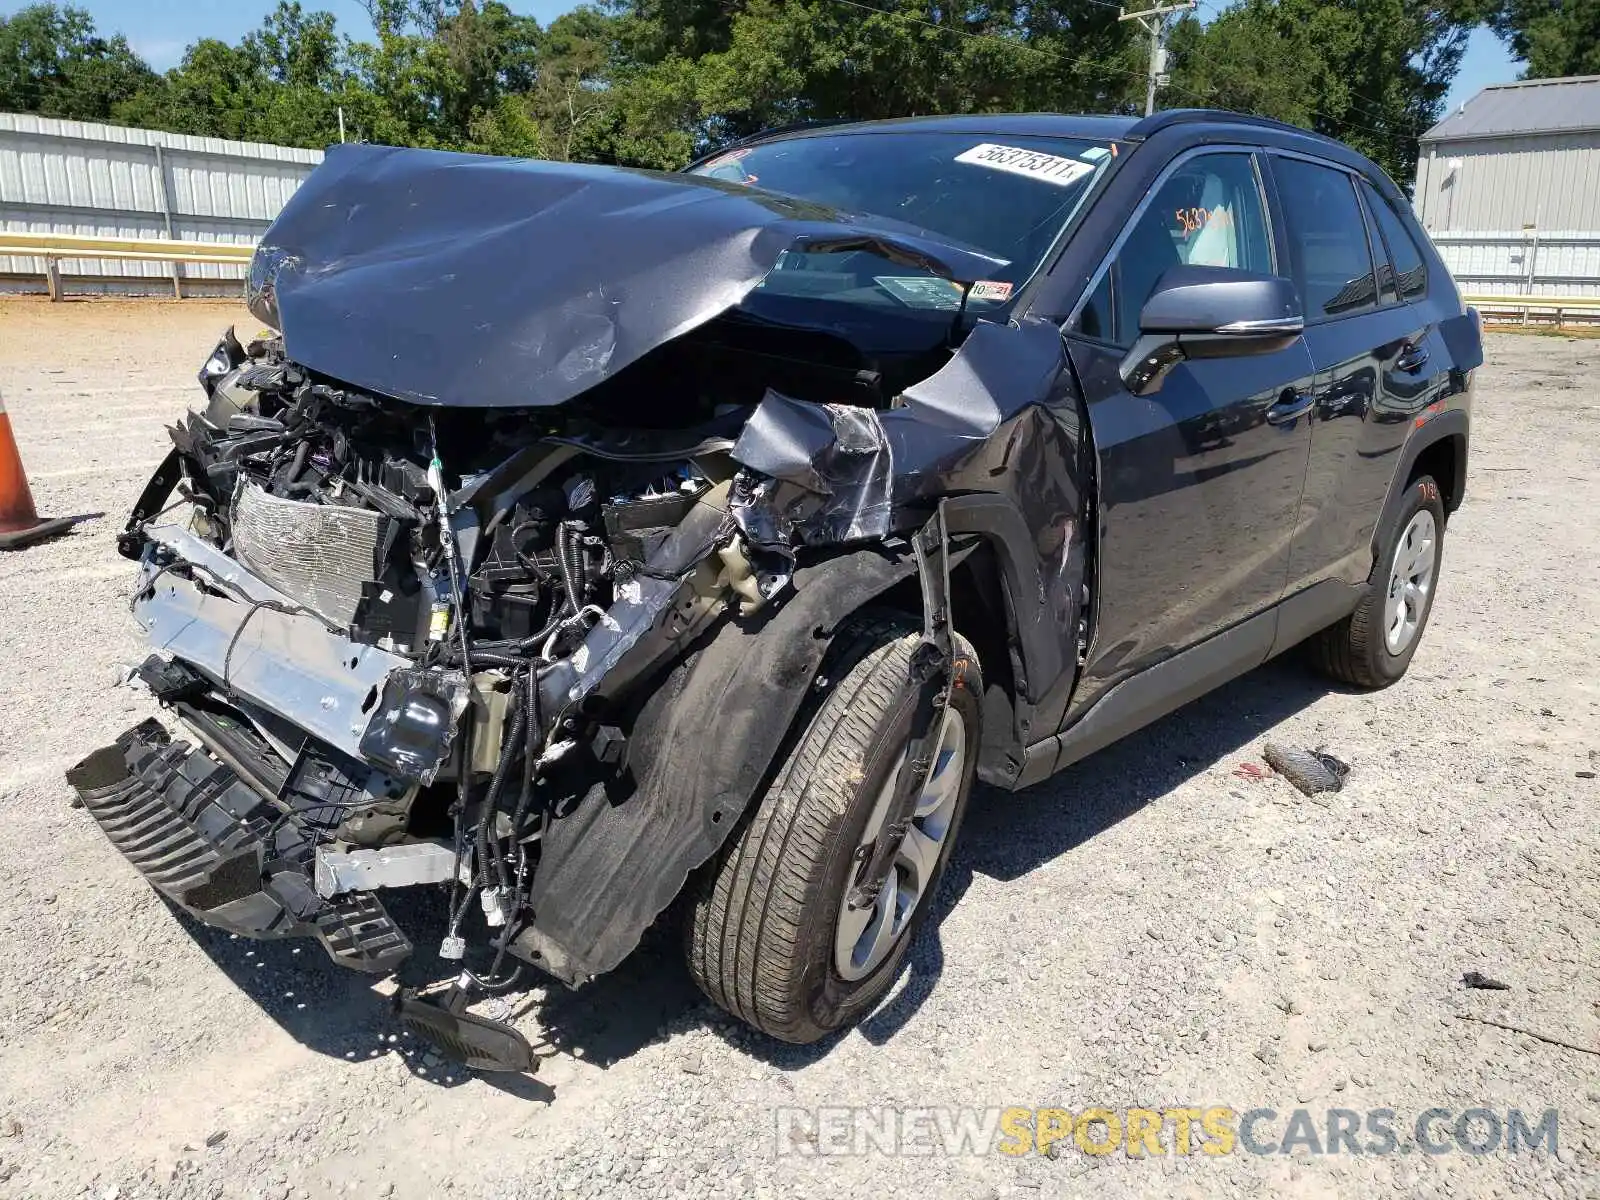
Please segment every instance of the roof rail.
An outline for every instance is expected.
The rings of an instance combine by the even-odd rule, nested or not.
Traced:
[[[1131,138],[1145,138],[1158,131],[1175,125],[1208,122],[1249,125],[1272,128],[1326,140],[1326,136],[1309,129],[1272,118],[1217,109],[1194,108],[1164,110],[1144,118],[1129,129],[1127,136]]]

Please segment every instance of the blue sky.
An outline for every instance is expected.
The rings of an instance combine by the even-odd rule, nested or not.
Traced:
[[[270,0],[75,0],[90,10],[102,32],[123,31],[136,49],[158,70],[176,65],[186,45],[200,37],[215,37],[231,42],[258,26],[273,5]],[[1500,41],[1483,28],[1474,33],[1448,102],[1452,110],[1487,84],[1514,80],[1520,70]],[[370,23],[358,0],[305,0],[305,8],[333,11],[343,32],[363,37],[370,33]],[[573,6],[573,0],[510,0],[511,7],[546,23]],[[0,0],[0,12],[20,7],[16,0]]]
[[[1452,110],[1468,100],[1486,85],[1497,83],[1510,82],[1519,76],[1523,64],[1513,59],[1504,44],[1485,27],[1480,27],[1473,32],[1459,71],[1447,101],[1447,109]]]
[[[137,51],[158,71],[177,65],[186,46],[201,37],[214,37],[231,43],[260,25],[265,15],[275,7],[275,0],[70,0],[91,12],[101,33],[123,32]],[[371,25],[363,6],[356,0],[302,0],[303,9],[333,12],[341,32],[360,37],[371,36]],[[573,0],[509,0],[510,8],[533,16],[544,23],[576,5]],[[0,0],[0,12],[24,6],[16,0]]]

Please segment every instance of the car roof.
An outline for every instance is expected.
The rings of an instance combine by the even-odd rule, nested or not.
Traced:
[[[1128,116],[1042,113],[992,113],[912,117],[853,122],[814,122],[764,131],[747,140],[745,144],[764,141],[842,133],[885,134],[913,132],[936,132],[1067,137],[1097,140],[1122,140],[1140,119]]]
[[[1398,196],[1402,195],[1381,169],[1360,153],[1330,136],[1270,118],[1213,109],[1168,109],[1146,117],[1123,115],[1037,113],[988,113],[914,117],[869,121],[815,121],[766,130],[721,148],[690,164],[690,170],[736,147],[839,133],[877,135],[916,132],[960,133],[1002,137],[1027,135],[1139,143],[1163,131],[1183,126],[1205,140],[1224,134],[1246,143],[1299,150],[1330,159],[1385,183]]]
[[[1228,129],[1246,140],[1262,140],[1282,145],[1287,138],[1301,143],[1306,150],[1341,158],[1355,158],[1365,165],[1367,161],[1349,147],[1326,135],[1270,118],[1213,109],[1169,109],[1144,117],[1122,115],[1038,113],[988,113],[913,117],[868,121],[815,121],[762,131],[734,145],[749,145],[789,139],[838,134],[889,134],[915,132],[938,132],[1004,136],[1028,135],[1104,141],[1142,141],[1159,132],[1179,125],[1210,134]],[[1263,140],[1267,132],[1278,136]]]

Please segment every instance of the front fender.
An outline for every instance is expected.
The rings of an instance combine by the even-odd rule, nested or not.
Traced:
[[[629,728],[627,772],[636,782],[631,791],[614,780],[594,785],[570,813],[551,823],[533,881],[530,905],[536,916],[512,943],[513,951],[573,986],[614,968],[634,948],[643,932],[680,892],[690,873],[716,853],[770,773],[841,620],[917,571],[907,545],[901,549],[870,548],[837,555],[797,570],[788,599],[753,621],[726,620],[662,680]]]

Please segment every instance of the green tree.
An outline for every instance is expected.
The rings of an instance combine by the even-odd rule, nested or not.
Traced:
[[[1527,63],[1525,78],[1544,78],[1574,75],[1600,74],[1600,0],[1499,0],[1486,14],[1489,25],[1507,44],[1515,56]]]
[[[157,77],[131,49],[123,36],[98,37],[92,16],[83,9],[45,3],[27,6],[10,17],[0,16],[0,110],[36,113],[57,118],[103,121],[111,117],[115,106],[151,84]]]
[[[1002,110],[1126,111],[1143,88],[1142,53],[1114,7],[1092,0],[989,0],[952,0],[937,5],[913,0],[782,0],[732,0],[665,5],[646,0],[612,4],[617,24],[613,85],[624,131],[612,141],[618,159],[673,166],[726,141],[787,122]]]
[[[190,45],[180,65],[158,78],[116,37],[103,39],[84,10],[38,3],[0,22],[0,107],[236,138],[319,147],[337,138],[341,110],[348,136],[378,142],[670,168],[759,130],[797,121],[857,120],[920,114],[1031,110],[1137,113],[1145,95],[1144,37],[1104,0],[606,0],[570,11],[544,29],[500,0],[364,0],[372,28],[364,37],[342,36],[332,15],[282,0],[259,28],[233,45],[207,38]],[[1417,135],[1437,118],[1471,25],[1488,20],[1518,47],[1526,43],[1534,69],[1584,67],[1598,40],[1587,31],[1598,0],[1241,0],[1208,23],[1180,20],[1171,39],[1174,75],[1162,102],[1213,105],[1279,117],[1348,140],[1404,179],[1411,174]]]
[[[1175,88],[1209,105],[1273,117],[1338,137],[1374,159],[1399,181],[1409,181],[1415,169],[1418,136],[1439,119],[1470,31],[1470,15],[1426,0],[1246,0],[1222,13],[1202,29],[1193,19],[1182,22],[1171,40]]]
[[[252,60],[257,73],[273,82],[287,86],[335,91],[344,81],[341,44],[336,29],[336,20],[332,14],[320,11],[307,14],[296,0],[280,0],[277,8],[266,19],[261,28],[243,38],[240,49]]]
[[[361,85],[371,96],[362,107],[363,136],[413,145],[459,147],[473,144],[473,129],[502,111],[503,98],[528,91],[536,82],[540,28],[534,19],[515,14],[499,0],[486,0],[480,5],[471,0],[366,0],[377,41],[348,43],[348,59]]]
[[[121,122],[201,135],[321,148],[338,137],[338,108],[352,90],[353,79],[345,63],[345,49],[336,32],[335,19],[326,12],[307,13],[294,0],[282,0],[258,30],[246,35],[236,47],[211,38],[190,45],[180,65],[116,107],[114,117]]]

